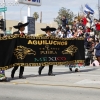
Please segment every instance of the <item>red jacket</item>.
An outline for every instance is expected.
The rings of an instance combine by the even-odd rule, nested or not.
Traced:
[[[86,25],[88,21],[87,20],[85,16],[82,20],[83,20],[83,25]]]
[[[90,28],[88,28],[87,27],[86,32],[90,32]]]
[[[96,30],[100,31],[100,24],[98,22],[96,25]]]

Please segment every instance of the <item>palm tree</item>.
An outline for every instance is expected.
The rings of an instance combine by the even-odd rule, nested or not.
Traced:
[[[35,18],[36,22],[39,17],[39,15],[36,11],[35,13],[34,11],[33,18]]]

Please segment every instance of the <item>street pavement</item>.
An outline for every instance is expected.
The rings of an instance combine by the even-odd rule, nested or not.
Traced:
[[[16,84],[21,83],[21,84],[23,83],[32,84],[30,83],[34,84],[38,84],[36,85],[40,84],[45,85],[43,84],[47,85],[45,84],[50,85],[56,85],[71,86],[78,86],[93,87],[97,87],[97,89],[99,85],[100,87],[100,68],[98,67],[85,67],[80,69],[80,70],[81,71],[76,73],[74,69],[73,69],[72,73],[70,70],[69,72],[69,68],[64,66],[54,66],[53,73],[54,71],[55,76],[48,76],[48,67],[45,67],[42,72],[42,74],[40,77],[38,74],[38,67],[25,67],[24,73],[24,77],[25,75],[26,79],[20,79],[18,78],[19,72],[19,68],[15,74],[15,79],[13,80],[10,78],[11,72],[12,69],[6,71],[6,76],[9,78],[10,82],[10,83],[14,83]]]
[[[16,85],[12,84],[3,85],[3,83],[0,88],[0,100],[100,100],[100,90],[96,89],[90,89],[70,87],[64,87],[58,86],[52,87],[53,86],[48,86],[38,85],[40,86],[29,84],[30,85],[20,84]]]
[[[10,77],[11,71],[12,69],[7,70],[6,73],[7,78],[8,76],[9,82],[1,82],[0,85],[0,100],[81,100],[100,100],[100,67],[92,67],[88,66],[84,68],[82,68],[81,67],[80,72],[75,73],[74,68],[72,72],[69,71],[69,68],[68,68],[64,66],[54,66],[53,73],[54,71],[55,76],[48,76],[48,67],[45,67],[42,72],[42,74],[40,77],[38,74],[38,67],[25,67],[24,76],[27,78],[25,79],[20,79],[18,78],[19,72],[19,68],[17,71],[15,75],[15,79],[13,81]]]

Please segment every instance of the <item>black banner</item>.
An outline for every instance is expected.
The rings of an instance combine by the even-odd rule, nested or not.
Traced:
[[[80,63],[84,63],[85,56],[84,45],[84,39],[82,38],[78,38],[76,39],[72,38],[68,39],[51,37],[42,37],[26,36],[13,35],[5,37],[0,37],[0,47],[1,45],[0,52],[0,70],[6,70],[15,66],[39,66],[44,65],[42,66],[49,65],[60,65],[71,64]]]

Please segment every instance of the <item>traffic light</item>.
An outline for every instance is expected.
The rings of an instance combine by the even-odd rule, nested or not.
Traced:
[[[3,30],[4,30],[4,20],[2,18],[0,21],[0,29]]]

